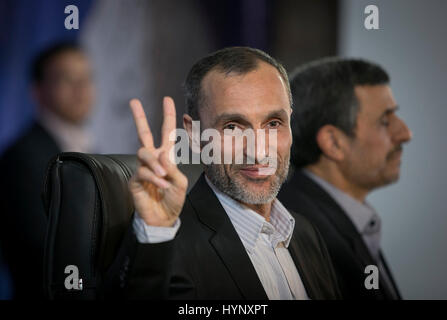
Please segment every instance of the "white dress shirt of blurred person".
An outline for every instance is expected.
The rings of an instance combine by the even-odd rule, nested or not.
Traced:
[[[37,104],[37,120],[49,133],[63,152],[92,152],[94,148],[94,141],[87,128],[87,120],[92,110],[95,97],[95,91],[91,67],[88,57],[77,44],[65,43],[56,46],[53,50],[53,54],[43,57],[41,63],[36,63],[33,70],[32,95]]]

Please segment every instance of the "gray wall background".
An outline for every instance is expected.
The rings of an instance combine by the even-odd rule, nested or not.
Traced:
[[[445,127],[447,112],[445,95],[447,91],[447,21],[444,16],[447,11],[447,0],[391,0],[383,1],[341,0],[340,4],[339,35],[338,54],[343,56],[367,58],[380,64],[391,74],[391,85],[396,99],[401,108],[397,114],[406,121],[413,133],[413,140],[404,147],[401,171],[401,178],[398,183],[376,191],[370,195],[369,200],[381,215],[383,222],[383,248],[405,299],[447,299],[447,236],[446,193],[447,187],[445,167],[446,146]],[[370,4],[378,5],[380,30],[365,30],[364,25],[364,8]]]

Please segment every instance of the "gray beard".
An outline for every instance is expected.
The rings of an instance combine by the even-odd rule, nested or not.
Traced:
[[[235,200],[248,204],[264,204],[269,203],[275,199],[282,185],[286,179],[288,174],[290,161],[290,155],[283,166],[279,167],[269,188],[264,192],[252,193],[241,183],[237,179],[231,180],[224,166],[225,165],[208,165],[204,166],[204,171],[208,178],[219,190]]]

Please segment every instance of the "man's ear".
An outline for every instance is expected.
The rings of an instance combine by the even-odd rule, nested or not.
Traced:
[[[323,155],[335,161],[342,161],[345,157],[345,153],[347,149],[348,137],[339,129],[332,125],[325,125],[319,129],[316,138],[318,145],[322,151]]]
[[[192,118],[187,114],[183,114],[183,127],[187,132],[191,143],[192,137]]]
[[[197,137],[197,134],[193,135],[193,120],[191,116],[187,114],[183,114],[183,126],[184,128],[187,132],[189,139],[189,144],[194,152],[200,152],[200,133]],[[195,146],[199,147],[199,150],[197,150],[193,147]]]

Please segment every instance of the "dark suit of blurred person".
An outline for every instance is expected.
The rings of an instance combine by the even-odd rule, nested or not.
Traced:
[[[0,237],[5,260],[12,275],[14,299],[30,299],[43,298],[43,255],[46,227],[46,218],[41,199],[41,192],[45,168],[50,158],[61,151],[72,151],[87,152],[91,151],[91,140],[85,128],[85,120],[92,106],[94,94],[89,63],[79,47],[74,44],[59,43],[44,51],[34,60],[32,67],[32,94],[38,106],[36,119],[22,135],[3,154],[0,161],[2,176],[0,185],[2,198]]]
[[[402,145],[411,139],[411,132],[402,120],[396,115],[397,107],[389,85],[389,76],[380,66],[361,60],[325,59],[298,68],[291,76],[291,87],[294,103],[292,160],[295,170],[281,190],[279,198],[289,210],[302,214],[317,226],[328,246],[342,294],[344,299],[400,299],[399,291],[381,250],[381,221],[379,216],[365,199],[372,190],[399,180]],[[364,268],[369,265],[376,265],[379,274],[378,288],[366,289],[365,282],[369,282]]]

